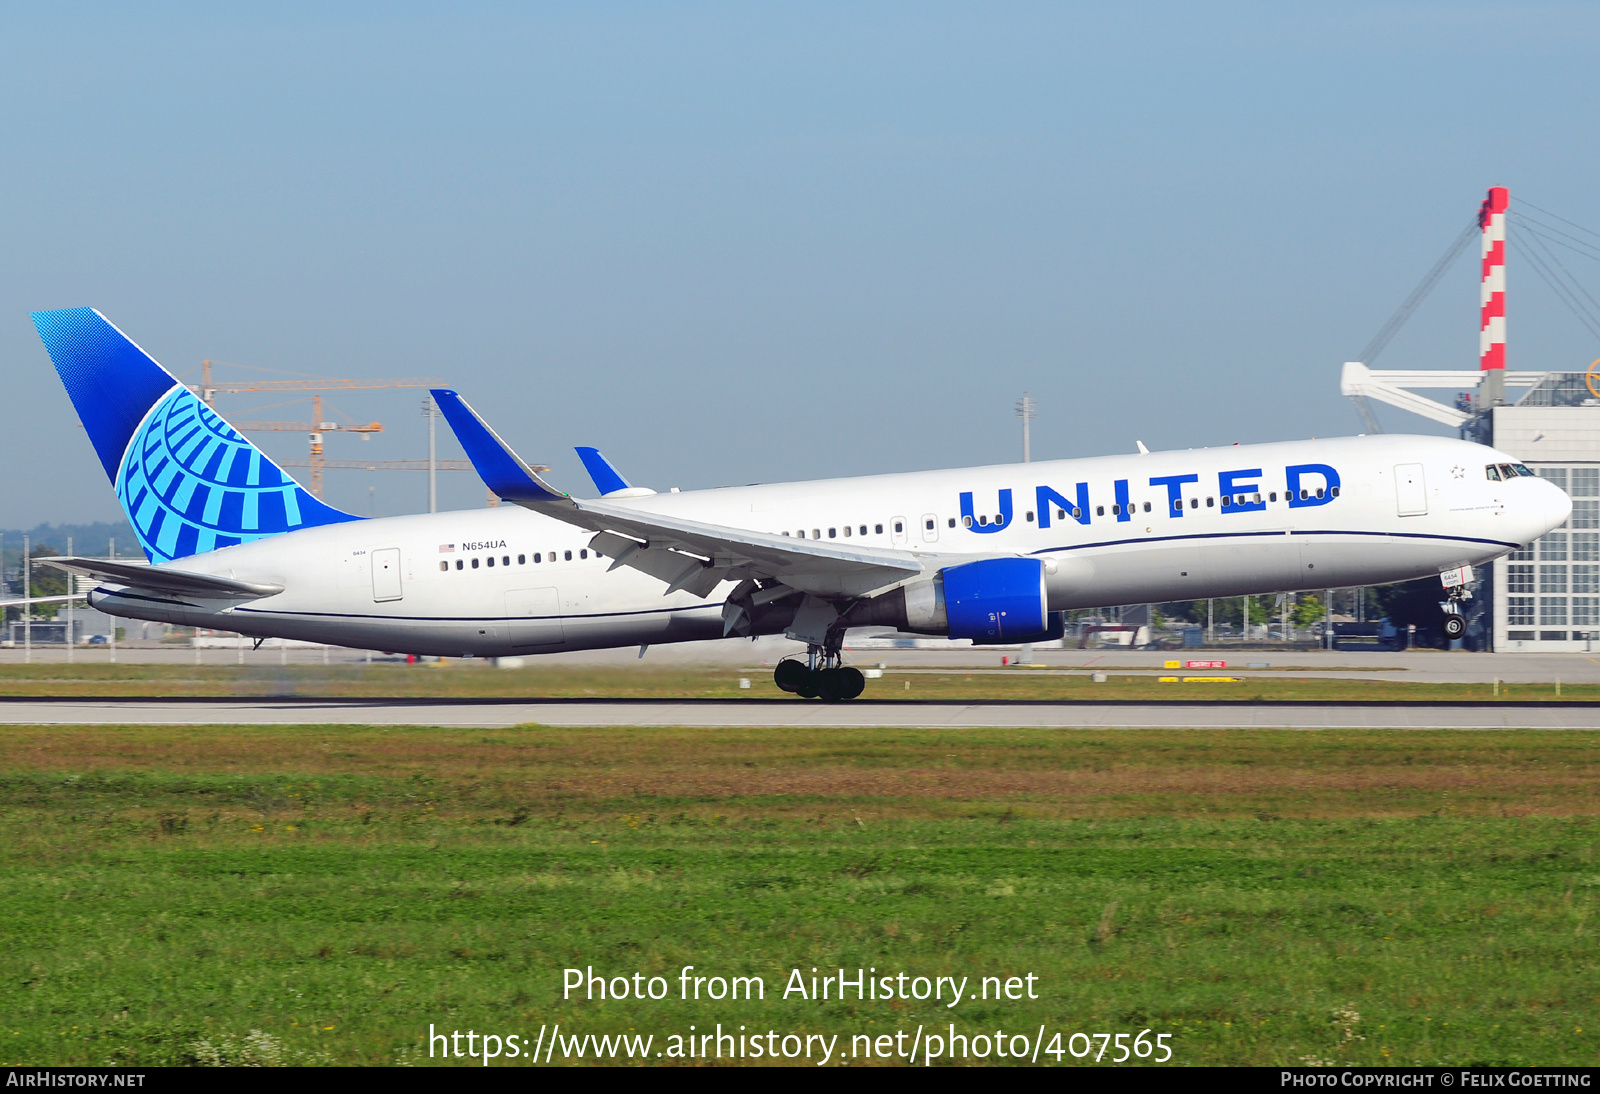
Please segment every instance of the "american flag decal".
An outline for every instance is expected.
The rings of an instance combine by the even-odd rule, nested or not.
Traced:
[[[441,544],[439,547],[439,553],[455,553],[455,544]]]

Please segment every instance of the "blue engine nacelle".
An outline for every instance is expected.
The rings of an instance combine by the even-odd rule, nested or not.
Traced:
[[[950,638],[966,638],[978,643],[1002,643],[1038,639],[1052,630],[1048,609],[1045,568],[1041,560],[1029,558],[1000,558],[983,560],[947,568],[942,571],[944,604]]]

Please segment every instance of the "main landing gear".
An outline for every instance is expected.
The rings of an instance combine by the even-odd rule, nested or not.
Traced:
[[[795,659],[786,659],[779,662],[774,671],[774,683],[782,690],[807,699],[820,698],[829,702],[853,699],[862,694],[865,686],[865,677],[858,669],[840,665],[838,652],[826,653],[819,647],[812,647],[805,662]]]

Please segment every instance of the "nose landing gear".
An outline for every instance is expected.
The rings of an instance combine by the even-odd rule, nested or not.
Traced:
[[[780,689],[807,699],[820,698],[829,702],[854,699],[864,691],[865,677],[858,669],[841,665],[838,651],[827,653],[817,647],[812,647],[805,662],[790,658],[779,662],[774,671],[774,682]]]

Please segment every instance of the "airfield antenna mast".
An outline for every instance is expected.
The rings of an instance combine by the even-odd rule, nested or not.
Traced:
[[[1506,187],[1491,187],[1480,208],[1478,220],[1482,242],[1482,269],[1480,291],[1480,370],[1484,373],[1480,399],[1480,405],[1490,408],[1503,404],[1506,330],[1505,303],[1505,261],[1506,215],[1509,203],[1509,193]]]
[[[1031,462],[1031,449],[1030,422],[1037,414],[1037,404],[1026,390],[1021,399],[1015,403],[1015,412],[1022,420],[1023,463]]]

